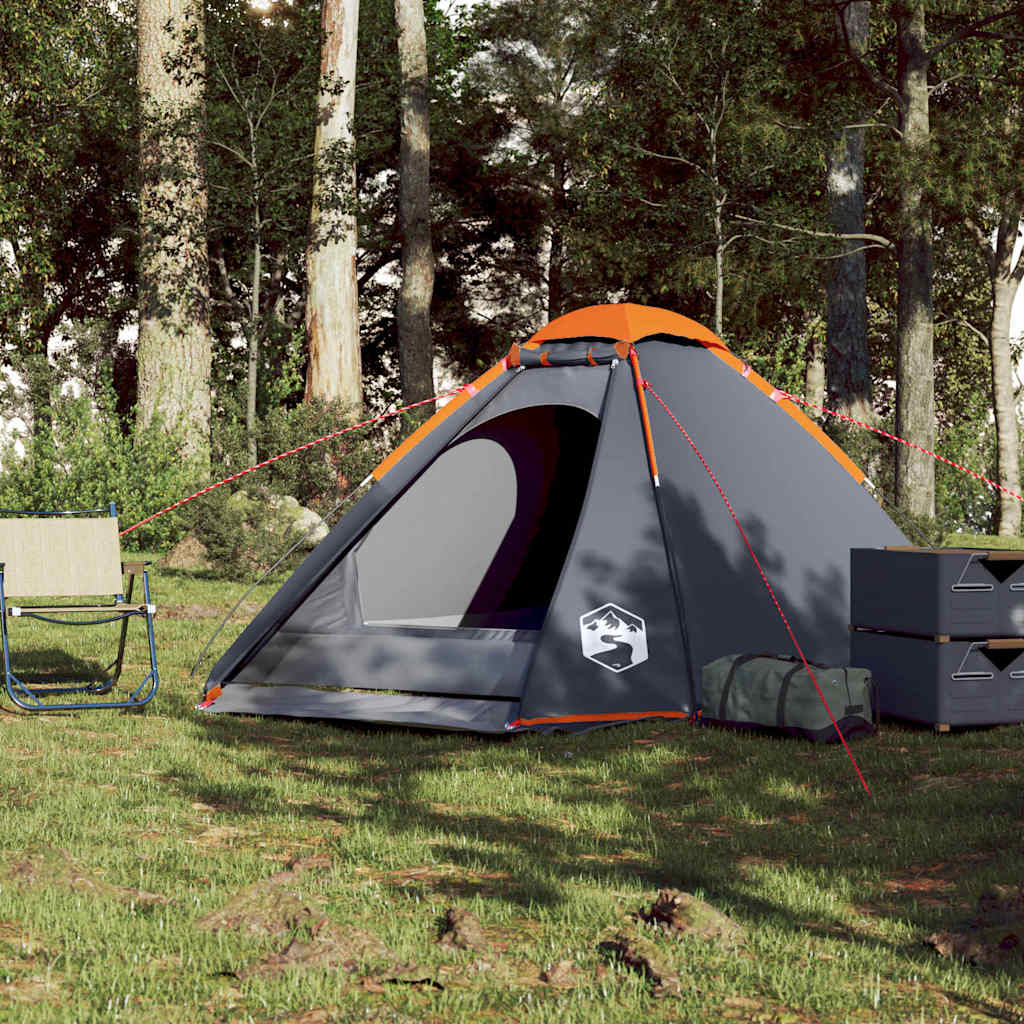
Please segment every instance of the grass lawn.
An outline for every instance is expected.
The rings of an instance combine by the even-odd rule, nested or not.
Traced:
[[[162,690],[144,712],[29,716],[3,708],[0,915],[0,1020],[62,1022],[594,1021],[951,1022],[1024,1020],[1024,971],[978,967],[936,955],[921,939],[970,916],[978,895],[991,883],[1024,884],[1024,728],[1017,726],[939,734],[892,724],[853,748],[874,794],[867,798],[842,750],[657,721],[587,734],[497,738],[196,714],[203,673],[190,679],[191,666],[222,615],[245,588],[205,574],[156,570],[154,578]],[[709,901],[747,930],[742,945],[676,939],[630,920],[665,887],[687,890]],[[625,925],[648,939],[680,982],[678,993],[600,949],[603,936]],[[474,950],[437,942],[442,916],[452,906],[471,911],[483,926]],[[66,635],[17,622],[15,639],[41,662]],[[143,630],[135,629],[126,674],[145,672]],[[69,638],[74,658],[89,663],[102,655],[77,633]],[[214,658],[245,624],[241,616],[218,638]],[[274,589],[268,585],[248,599],[256,606]]]

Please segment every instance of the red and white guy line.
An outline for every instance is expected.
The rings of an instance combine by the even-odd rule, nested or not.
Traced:
[[[819,697],[855,771],[862,786],[869,797],[872,795],[859,766],[833,714],[779,601],[736,513],[718,479],[687,431],[664,401],[646,379],[642,385],[656,400],[684,436],[718,491],[730,514],[742,538],[792,642],[794,647],[811,679]]]
[[[867,423],[821,406],[808,400],[776,388],[776,393],[780,399],[787,399],[816,410],[840,420],[862,428],[921,452],[939,461],[974,477],[994,489],[1003,492],[1018,501],[1024,502],[1023,496],[973,470],[935,452]]]
[[[472,385],[465,385],[360,422],[320,437],[290,450],[278,454],[216,482],[186,497],[181,499],[136,523],[120,531],[119,536],[123,536],[167,513],[226,484],[282,459],[348,433],[389,419],[408,411],[470,389]]]

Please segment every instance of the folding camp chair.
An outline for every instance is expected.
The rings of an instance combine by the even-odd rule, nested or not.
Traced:
[[[0,518],[0,621],[6,690],[13,702],[24,710],[41,711],[140,707],[151,700],[159,686],[153,623],[155,607],[151,599],[147,562],[121,562],[116,508],[112,502],[109,507],[71,512],[29,512],[4,509],[0,512],[20,518]],[[53,680],[24,681],[12,672],[8,619],[30,618],[60,626],[98,625],[121,621],[120,639],[116,659],[102,670],[107,680],[67,682],[71,685],[53,686]],[[128,621],[133,616],[143,617],[147,625],[151,669],[141,684],[125,699],[62,702],[60,698],[73,694],[100,696],[110,693],[119,680],[125,651]],[[99,595],[114,595],[109,604],[11,604],[10,598],[81,598]],[[132,603],[136,575],[142,576],[144,603]]]

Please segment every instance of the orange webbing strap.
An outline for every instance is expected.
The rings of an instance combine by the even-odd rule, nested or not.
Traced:
[[[629,358],[633,373],[644,436],[652,479],[655,487],[660,487],[657,463],[645,394],[644,383],[635,349],[631,344],[629,348]]]

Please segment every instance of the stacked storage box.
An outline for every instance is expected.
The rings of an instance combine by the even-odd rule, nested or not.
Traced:
[[[880,714],[933,724],[941,730],[957,725],[982,725],[1024,722],[1024,551],[992,551],[961,549],[903,548],[851,549],[851,664],[870,669],[877,689]]]

